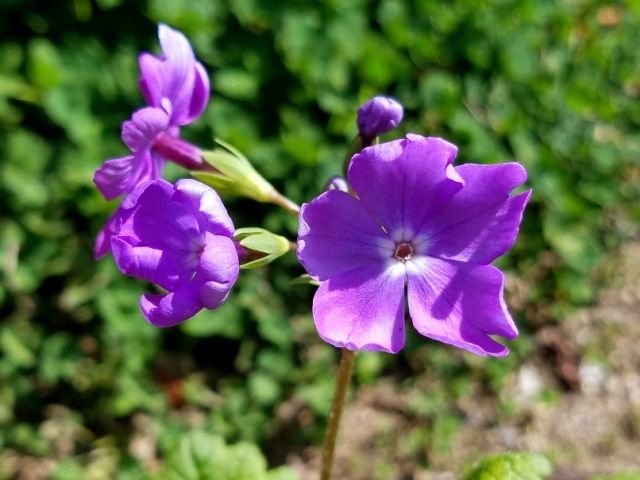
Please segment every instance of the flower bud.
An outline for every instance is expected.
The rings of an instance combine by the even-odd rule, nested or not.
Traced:
[[[212,187],[219,193],[223,195],[233,195],[245,197],[261,202],[270,202],[277,193],[273,186],[257,172],[248,160],[239,151],[227,144],[217,141],[223,148],[202,152],[202,156],[206,163],[213,167],[214,171],[197,171],[191,172],[193,176],[202,182]]]
[[[362,137],[371,139],[377,136],[392,130],[399,124],[403,117],[403,108],[401,104],[393,98],[380,96],[375,96],[366,102],[359,108],[357,116],[357,124],[359,133]]]
[[[237,229],[234,234],[234,239],[240,262],[240,268],[245,269],[250,269],[259,267],[267,264],[280,257],[290,250],[290,242],[284,237],[274,234],[267,230],[255,227]]]

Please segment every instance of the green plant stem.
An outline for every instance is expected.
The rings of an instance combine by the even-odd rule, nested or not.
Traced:
[[[300,206],[274,189],[269,199],[269,202],[281,207],[289,213],[296,217],[298,217],[300,209]]]
[[[337,435],[339,428],[345,397],[350,383],[355,357],[355,351],[342,348],[333,400],[329,414],[327,427],[325,435],[322,454],[320,480],[330,480],[331,476]]]

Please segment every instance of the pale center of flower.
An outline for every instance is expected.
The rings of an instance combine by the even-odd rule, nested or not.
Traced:
[[[397,243],[394,252],[394,258],[403,263],[411,259],[415,252],[415,250],[412,244],[408,242]]]

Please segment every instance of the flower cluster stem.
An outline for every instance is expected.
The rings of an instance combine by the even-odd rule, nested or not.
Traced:
[[[274,189],[269,199],[270,203],[274,204],[282,208],[297,218],[300,211],[300,206]]]
[[[333,464],[336,441],[346,394],[351,380],[355,357],[355,351],[346,349],[342,349],[340,362],[339,364],[334,395],[328,418],[327,429],[325,435],[322,454],[320,480],[330,480]]]

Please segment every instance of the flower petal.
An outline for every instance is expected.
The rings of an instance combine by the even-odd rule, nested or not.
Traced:
[[[183,125],[192,121],[190,117],[190,108],[195,86],[197,73],[195,57],[189,41],[182,33],[163,24],[159,24],[158,36],[165,59],[162,97],[167,98],[171,104],[171,125]]]
[[[140,193],[136,192],[137,196],[134,207],[135,211],[123,220],[119,228],[119,236],[135,238],[139,243],[161,249],[171,249],[195,251],[200,246],[201,236],[198,224],[191,210],[172,200],[174,186],[162,178],[139,187],[144,190]]]
[[[393,237],[399,232],[410,232],[408,236],[417,233],[424,223],[432,216],[458,191],[462,188],[463,183],[450,165],[455,158],[457,151],[456,147],[442,139],[434,137],[427,138],[416,135],[408,135],[407,138],[368,147],[352,158],[348,173],[349,182],[366,207],[388,230]]]
[[[297,255],[304,267],[310,275],[321,280],[325,280],[333,276],[364,265],[379,263],[392,256],[394,245],[361,202],[343,191],[331,190],[322,194],[307,204],[303,205],[300,214]]]
[[[138,244],[134,237],[112,236],[111,245],[114,259],[118,267],[124,274],[146,280],[155,283],[168,290],[174,290],[189,282],[198,262],[198,256],[184,250],[162,249]]]
[[[338,275],[322,283],[314,296],[313,305],[313,316],[317,330],[322,339],[337,347],[343,347],[353,350],[372,350],[396,353],[403,348],[405,337],[404,314],[404,285],[405,281],[404,268],[387,268],[385,264],[375,264],[360,267]]]
[[[407,263],[409,312],[414,326],[419,333],[430,338],[465,349],[479,355],[505,356],[509,350],[492,339],[489,335],[499,335],[508,339],[514,339],[518,333],[515,325],[507,310],[503,297],[504,283],[504,275],[496,268],[489,265],[476,266],[428,257],[420,257]]]
[[[158,29],[158,36],[161,48],[165,58],[168,61],[178,70],[186,71],[196,61],[190,43],[183,33],[164,24],[159,24]]]
[[[477,264],[487,264],[510,249],[514,244],[525,207],[531,192],[529,191],[510,197],[510,192],[526,180],[526,172],[517,162],[497,165],[484,165],[468,164],[455,168],[465,182],[464,188],[450,199],[445,207],[425,227],[425,233],[428,240],[427,251],[429,255]]]
[[[123,123],[122,127],[121,136],[122,140],[129,148],[134,153],[151,148],[153,141],[158,134],[165,131],[169,125],[169,117],[164,111],[158,108],[149,107],[145,107],[134,112],[130,120]]]
[[[108,220],[98,234],[94,246],[94,259],[98,260],[111,251],[111,237],[115,234],[116,230],[117,218],[118,212],[115,212]]]
[[[235,283],[239,274],[239,264],[237,251],[231,238],[224,236],[205,233],[205,247],[201,254],[199,263],[193,281],[202,284],[199,290],[201,303],[207,308],[213,309],[219,306],[227,297],[229,292]]]
[[[135,187],[136,181],[136,172],[139,162],[136,156],[128,156],[106,160],[100,168],[94,173],[93,182],[107,200],[111,200],[122,194],[130,191]]]
[[[157,327],[168,327],[173,326],[186,320],[200,311],[203,308],[199,301],[197,292],[190,284],[174,292],[169,293],[165,295],[157,294],[145,294],[141,296],[140,303],[142,312],[146,319],[153,325]]]
[[[182,33],[163,24],[159,24],[158,35],[163,53],[163,57],[159,58],[148,53],[144,53],[139,56],[139,65],[141,73],[139,84],[145,98],[152,107],[162,108],[170,117],[170,124],[175,126],[189,123],[202,113],[208,100],[209,92],[209,80],[204,68],[196,61],[192,48],[187,39]]]
[[[141,73],[139,80],[139,85],[145,99],[150,106],[160,108],[163,95],[164,75],[164,67],[163,60],[149,53],[141,53],[138,58],[138,62]]]
[[[183,179],[176,182],[175,187],[176,191],[174,199],[192,210],[196,214],[202,214],[196,216],[202,232],[206,230],[212,233],[229,237],[233,236],[235,229],[232,221],[219,195],[210,187],[198,181],[191,179]]]
[[[184,119],[184,123],[191,123],[202,114],[208,103],[210,95],[210,83],[208,75],[201,63],[196,62],[195,67],[195,80],[189,109],[189,113]]]

